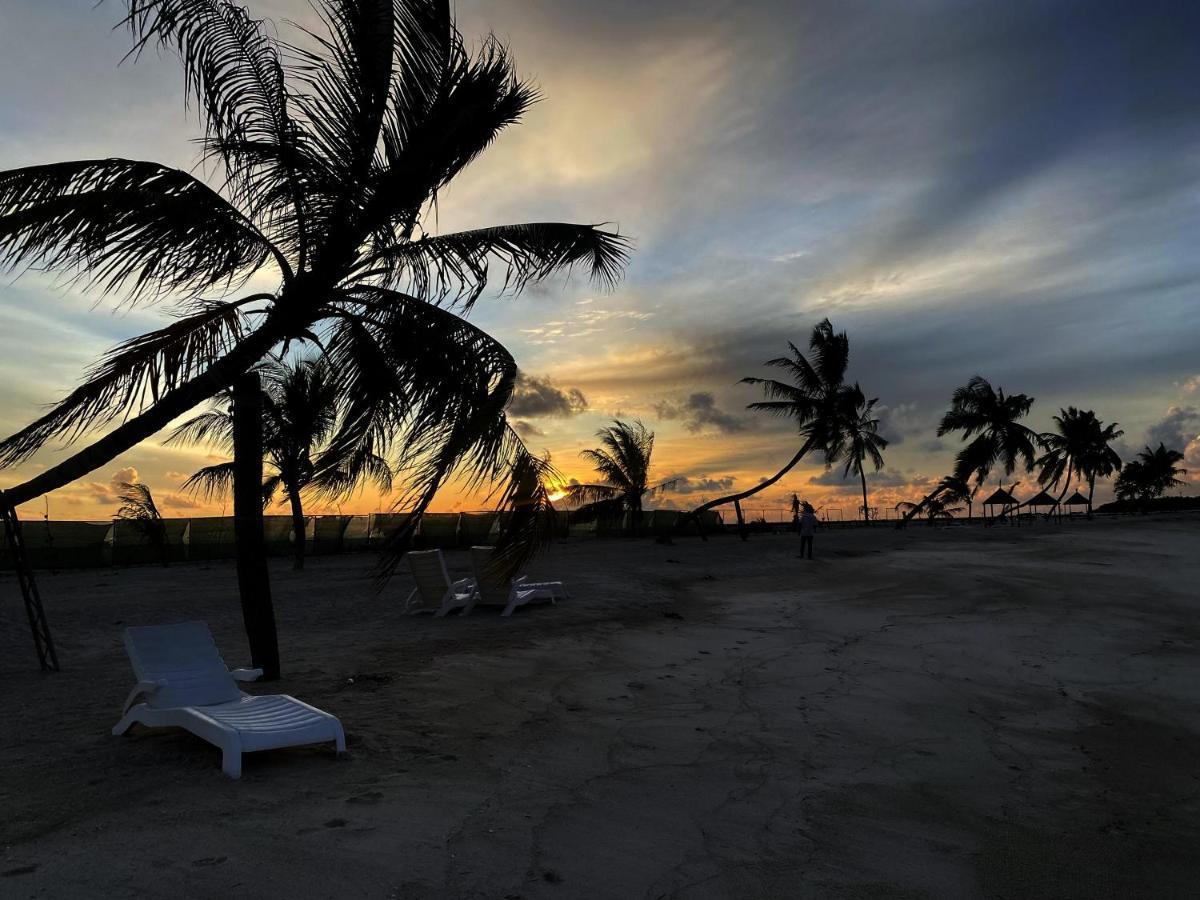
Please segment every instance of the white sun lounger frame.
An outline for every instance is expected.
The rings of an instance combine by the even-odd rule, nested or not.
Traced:
[[[125,645],[138,682],[126,700],[122,717],[111,733],[121,736],[137,723],[152,728],[179,727],[222,749],[224,773],[233,778],[240,778],[243,753],[333,741],[339,754],[345,751],[345,735],[338,718],[287,695],[248,695],[241,691],[236,682],[253,681],[262,675],[261,669],[227,669],[206,623],[190,622],[173,625],[128,627],[125,631]]]

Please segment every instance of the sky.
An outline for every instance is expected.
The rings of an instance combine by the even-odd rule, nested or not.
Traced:
[[[545,97],[440,197],[437,230],[546,219],[610,224],[637,244],[624,280],[608,292],[579,277],[551,280],[517,297],[485,297],[472,319],[511,348],[524,374],[509,414],[535,451],[548,451],[565,477],[588,481],[590,472],[578,455],[613,418],[640,419],[657,434],[653,475],[677,483],[659,502],[683,508],[772,475],[799,448],[794,426],[746,410],[757,389],[740,383],[827,317],[851,338],[850,376],[878,401],[888,446],[885,469],[871,477],[872,505],[882,510],[917,495],[951,469],[958,439],[935,436],[952,391],[973,375],[1037,398],[1027,424],[1044,431],[1063,405],[1084,407],[1123,427],[1122,456],[1158,440],[1187,452],[1190,468],[1200,472],[1200,251],[1200,3],[1090,0],[819,0],[607,0],[457,0],[458,24],[470,43],[494,31]],[[199,128],[183,103],[182,76],[170,56],[120,63],[130,44],[115,0],[6,0],[0,7],[0,169],[64,159],[123,155],[193,169]],[[159,308],[120,309],[39,272],[0,280],[0,431],[12,433],[69,390],[104,349],[163,322]],[[59,518],[105,518],[115,510],[114,483],[135,477],[151,485],[169,515],[221,514],[229,503],[202,503],[178,489],[190,471],[222,457],[206,448],[174,448],[152,440],[22,512]],[[828,511],[853,516],[858,486],[813,459],[747,505],[777,510],[793,492]],[[312,20],[306,1],[271,0],[248,5],[287,37],[287,20]],[[0,477],[7,486],[62,457],[56,447]],[[389,499],[367,493],[340,505],[346,513],[387,509]],[[434,508],[478,508],[480,501],[451,487]]]

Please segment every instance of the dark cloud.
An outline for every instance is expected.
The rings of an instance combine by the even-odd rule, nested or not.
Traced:
[[[877,473],[867,472],[868,490],[883,487],[906,487],[916,484],[923,484],[928,480],[925,476],[909,474],[893,468],[886,468]],[[861,487],[859,476],[853,473],[845,475],[843,466],[838,466],[827,470],[822,474],[809,477],[808,483],[817,486],[844,487]]]
[[[682,402],[663,401],[655,405],[656,416],[664,420],[681,420],[689,431],[696,433],[710,427],[722,433],[732,434],[745,430],[746,424],[741,418],[718,408],[713,394],[708,392],[695,392]]]
[[[513,429],[522,437],[541,437],[545,435],[545,432],[532,423],[521,420],[516,420],[511,423]]]
[[[563,389],[556,387],[548,376],[536,376],[519,373],[513,396],[507,411],[514,416],[537,418],[574,416],[587,410],[588,405],[586,398],[577,388]]]
[[[1193,441],[1200,437],[1200,411],[1191,406],[1172,406],[1162,418],[1147,430],[1147,444],[1151,447],[1156,447],[1161,442],[1169,449],[1183,451]]]
[[[709,494],[727,491],[733,488],[736,479],[730,476],[710,478],[706,475],[702,474],[694,477],[678,476],[670,480],[674,482],[668,491],[677,494]]]

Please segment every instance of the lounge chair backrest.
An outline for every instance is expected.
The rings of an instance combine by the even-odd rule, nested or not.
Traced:
[[[487,604],[507,604],[509,599],[511,584],[497,575],[493,567],[494,548],[487,546],[473,546],[470,550],[471,559],[476,585],[482,601]]]
[[[418,590],[426,605],[436,605],[441,603],[451,585],[451,581],[441,550],[430,550],[428,551],[410,551],[404,556],[407,560]]]
[[[202,706],[231,701],[242,695],[218,650],[208,627],[204,622],[188,622],[172,625],[126,627],[123,637],[137,680],[147,682],[161,682],[161,687],[148,698],[149,706],[156,707]]]

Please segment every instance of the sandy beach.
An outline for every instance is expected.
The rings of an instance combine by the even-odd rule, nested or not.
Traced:
[[[555,546],[532,574],[566,579],[575,596],[568,604],[439,620],[401,615],[407,577],[374,595],[363,556],[315,558],[303,574],[277,559],[272,572],[285,678],[250,691],[290,693],[340,716],[349,736],[346,758],[316,748],[248,755],[241,782],[221,775],[218,751],[185,733],[140,731],[121,739],[108,734],[133,679],[120,640],[124,625],[202,619],[209,622],[231,666],[249,664],[231,564],[42,573],[40,582],[64,671],[39,675],[14,579],[0,581],[0,897],[726,898],[730,897],[1193,897],[1200,877],[1200,688],[1197,684],[1200,523],[1180,516],[1024,528],[875,529],[819,534],[814,562],[798,560],[796,538],[576,542]],[[466,575],[466,556],[450,554],[451,569]]]

